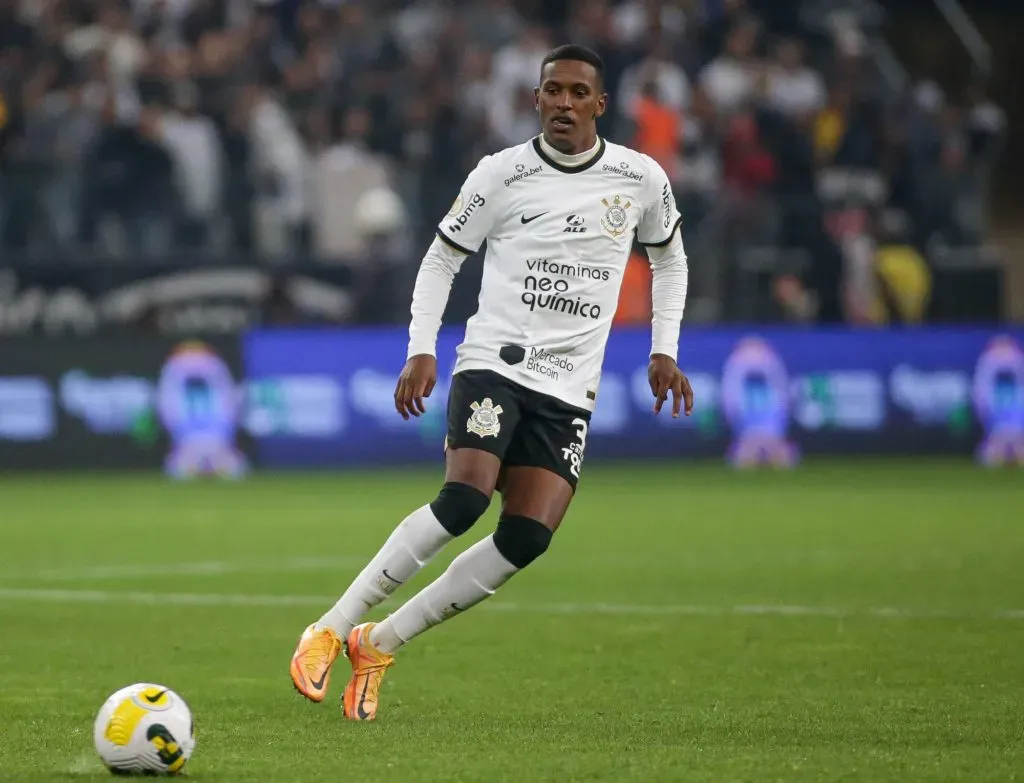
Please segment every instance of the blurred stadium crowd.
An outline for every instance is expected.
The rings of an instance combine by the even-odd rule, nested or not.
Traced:
[[[469,170],[481,156],[537,134],[533,95],[543,54],[561,42],[593,46],[606,59],[611,109],[600,125],[604,136],[652,155],[668,170],[676,188],[692,263],[689,317],[696,320],[771,319],[869,322],[922,319],[928,306],[930,257],[938,246],[971,247],[985,242],[989,174],[1000,152],[1006,121],[979,81],[947,96],[934,82],[907,82],[871,20],[874,3],[760,0],[534,0],[0,0],[0,244],[4,257],[125,258],[188,254],[199,264],[230,253],[262,259],[314,258],[329,264],[389,266],[388,286],[409,288],[422,251]],[[627,274],[619,320],[647,318],[645,266],[637,261]],[[403,321],[408,300],[396,295],[391,319]]]

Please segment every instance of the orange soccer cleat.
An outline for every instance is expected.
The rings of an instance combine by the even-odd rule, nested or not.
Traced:
[[[338,634],[329,628],[317,629],[315,624],[308,627],[301,636],[290,664],[290,676],[297,691],[307,698],[315,702],[320,702],[325,698],[330,678],[331,668],[342,649],[342,642]]]
[[[353,720],[373,720],[377,713],[379,689],[386,671],[394,662],[393,656],[377,650],[370,641],[370,633],[375,624],[368,623],[354,627],[346,642],[347,654],[352,667],[352,676],[345,689],[343,699],[344,716]]]

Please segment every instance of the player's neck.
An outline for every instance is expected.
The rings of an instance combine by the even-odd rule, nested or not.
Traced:
[[[593,158],[598,152],[600,145],[600,139],[596,137],[594,143],[590,148],[575,154],[569,154],[561,152],[552,146],[541,133],[540,142],[541,147],[546,155],[557,163],[564,166],[569,167],[581,166]]]

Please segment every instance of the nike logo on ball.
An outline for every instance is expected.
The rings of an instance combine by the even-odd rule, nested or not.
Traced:
[[[521,223],[524,225],[528,224],[539,218],[549,213],[548,212],[544,212],[529,218],[526,217],[525,214],[521,216]]]

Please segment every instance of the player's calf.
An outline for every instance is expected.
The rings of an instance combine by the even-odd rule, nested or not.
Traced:
[[[356,626],[349,634],[346,646],[352,669],[352,675],[344,691],[343,706],[346,717],[355,720],[370,720],[376,716],[379,700],[379,688],[385,672],[393,663],[393,652],[419,634],[485,600],[514,575],[542,555],[549,547],[553,534],[550,528],[538,521],[524,516],[505,515],[500,520],[494,534],[477,543],[458,556],[443,574],[381,623]]]
[[[389,654],[428,629],[474,606],[492,595],[508,580],[543,554],[548,548],[553,534],[550,529],[537,520],[519,516],[503,516],[494,533],[471,547],[457,557],[443,574],[372,630],[370,639],[374,647],[383,653]]]
[[[343,640],[368,611],[385,600],[436,556],[447,543],[468,531],[485,512],[490,504],[490,497],[471,485],[449,481],[444,484],[434,501],[416,510],[402,521],[385,543],[332,608],[321,617],[316,626],[333,630]]]

